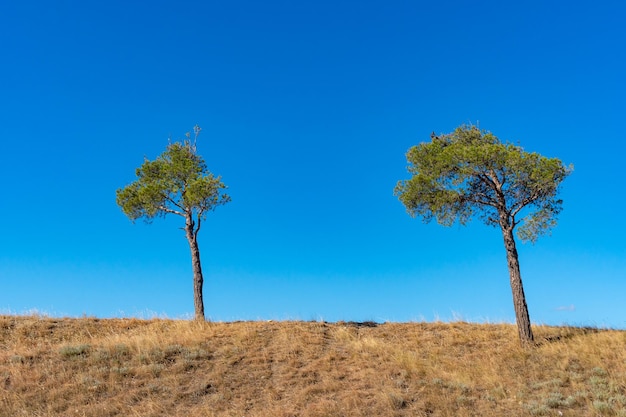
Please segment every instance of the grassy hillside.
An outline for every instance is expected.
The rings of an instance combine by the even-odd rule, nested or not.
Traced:
[[[0,316],[0,417],[31,416],[273,416],[626,416],[626,332],[575,328],[535,327],[538,347],[527,349],[519,347],[514,325],[482,325],[462,323],[418,323],[400,324],[293,322],[196,323],[187,321],[116,319],[109,320]]]

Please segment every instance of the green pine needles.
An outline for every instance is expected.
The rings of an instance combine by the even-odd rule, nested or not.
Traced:
[[[420,216],[427,222],[434,219],[444,226],[450,226],[456,221],[464,225],[474,216],[479,216],[487,225],[498,226],[503,220],[510,225],[521,225],[517,232],[519,239],[533,242],[541,235],[547,233],[556,223],[556,217],[562,209],[562,200],[557,198],[560,184],[571,171],[571,167],[565,167],[560,160],[524,151],[521,147],[503,143],[494,135],[470,125],[458,127],[453,133],[437,136],[431,134],[431,141],[413,147],[407,152],[408,170],[414,176],[410,179],[398,182],[394,192],[412,216]]]
[[[125,214],[133,221],[143,217],[147,220],[168,214],[176,214],[184,217],[189,215],[195,218],[199,226],[201,220],[205,219],[208,212],[230,201],[230,197],[221,191],[227,188],[222,182],[220,177],[216,177],[208,171],[206,164],[202,157],[196,153],[195,148],[187,141],[182,143],[178,142],[168,145],[165,152],[158,157],[154,161],[146,160],[136,171],[137,180],[124,188],[117,190],[117,203]]]

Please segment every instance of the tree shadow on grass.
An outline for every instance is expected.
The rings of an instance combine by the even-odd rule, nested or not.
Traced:
[[[585,336],[591,334],[595,334],[612,330],[610,329],[604,329],[591,326],[576,327],[565,326],[561,327],[550,327],[547,334],[540,336],[536,342],[536,346],[540,346],[546,344],[568,340],[581,336]]]

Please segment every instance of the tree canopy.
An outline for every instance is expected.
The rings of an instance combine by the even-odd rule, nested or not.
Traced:
[[[519,239],[534,242],[541,235],[549,232],[556,223],[556,217],[562,209],[562,200],[557,197],[561,183],[571,171],[571,167],[566,167],[558,158],[548,158],[536,153],[525,152],[522,147],[502,142],[493,134],[473,126],[463,125],[449,134],[431,136],[431,142],[425,142],[411,148],[407,153],[408,171],[414,176],[408,180],[398,182],[395,193],[412,216],[420,216],[427,222],[433,219],[446,227],[457,221],[464,225],[476,215],[488,225],[496,226],[504,223],[511,228],[521,224],[517,232]]]
[[[230,197],[221,191],[226,188],[220,177],[216,177],[208,171],[206,164],[203,158],[196,153],[194,145],[187,141],[182,143],[178,142],[168,145],[166,151],[153,161],[147,160],[136,170],[137,180],[126,187],[117,191],[117,203],[125,214],[133,221],[142,218],[148,221],[158,216],[164,216],[169,213],[184,216],[194,214],[198,229],[201,221],[205,219],[208,212],[230,201]]]

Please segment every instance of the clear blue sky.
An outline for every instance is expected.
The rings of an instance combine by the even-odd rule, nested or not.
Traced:
[[[198,149],[210,167],[229,187],[232,203],[211,213],[200,234],[207,316],[214,321],[270,319],[411,321],[452,320],[515,322],[501,231],[479,223],[448,228],[411,218],[392,192],[397,180],[407,179],[405,151],[428,138],[431,132],[446,133],[463,123],[477,123],[502,139],[575,165],[575,171],[563,184],[564,210],[552,235],[519,247],[521,267],[532,322],[626,328],[626,247],[624,154],[626,150],[626,5],[622,2],[526,1],[250,1],[104,2],[24,0],[0,5],[0,135],[3,144],[0,158],[0,312],[21,314],[33,310],[56,316],[150,316],[189,317],[193,311],[191,261],[180,218],[157,219],[150,225],[130,222],[115,204],[115,190],[133,181],[136,167],[164,151],[168,137],[180,138],[197,123],[203,128]]]

